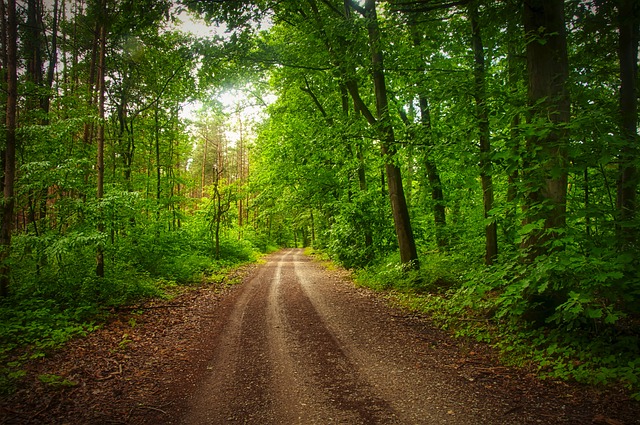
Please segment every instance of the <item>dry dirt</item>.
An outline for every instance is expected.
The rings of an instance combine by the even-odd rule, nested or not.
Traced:
[[[131,311],[124,311],[102,329],[72,343],[48,357],[27,364],[28,375],[15,395],[0,401],[0,424],[469,424],[640,424],[640,407],[620,392],[538,380],[533,374],[499,365],[494,352],[486,345],[454,339],[422,317],[411,316],[389,306],[382,296],[354,287],[341,271],[328,271],[293,248],[270,255],[264,264],[243,269],[244,281],[241,285],[211,285],[189,292],[168,302],[149,303]],[[76,385],[56,388],[39,382],[38,375],[55,374]]]

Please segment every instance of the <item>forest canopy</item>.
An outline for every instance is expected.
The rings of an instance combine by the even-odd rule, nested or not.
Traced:
[[[590,381],[616,381],[638,390],[640,311],[638,185],[638,55],[640,7],[635,0],[507,0],[503,1],[373,0],[180,0],[3,0],[0,44],[2,215],[0,235],[0,282],[3,353],[26,343],[53,346],[87,329],[97,316],[141,297],[166,296],[167,288],[209,280],[232,266],[279,247],[310,247],[355,272],[357,282],[380,289],[394,289],[405,302],[440,319],[444,325],[487,322],[485,327],[463,326],[467,334],[495,341],[507,352],[525,353],[548,373]],[[199,21],[212,25],[207,37],[189,26]]]

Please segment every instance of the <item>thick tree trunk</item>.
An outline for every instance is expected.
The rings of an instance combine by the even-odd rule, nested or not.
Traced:
[[[525,202],[525,223],[533,223],[539,220],[544,222],[543,230],[531,232],[522,247],[529,249],[529,260],[546,251],[545,244],[554,235],[553,229],[564,227],[566,223],[567,167],[567,143],[568,136],[565,124],[570,120],[570,100],[566,85],[568,70],[566,35],[564,20],[564,2],[560,0],[529,0],[524,3],[524,24],[527,40],[528,97],[531,123],[542,123],[537,133],[527,138],[528,151],[531,156],[524,168],[530,170],[525,177],[528,187]]]
[[[382,49],[380,43],[380,33],[377,19],[376,0],[367,0],[365,4],[369,42],[371,50],[371,58],[377,115],[377,129],[381,137],[381,148],[385,163],[385,169],[387,177],[387,186],[391,203],[396,233],[402,262],[407,268],[419,268],[416,247],[411,226],[408,208],[403,188],[400,168],[393,161],[396,151],[396,142],[394,132],[389,113],[387,92],[385,79]]]
[[[11,251],[13,212],[15,203],[14,194],[14,188],[16,165],[15,155],[16,151],[16,127],[17,105],[17,42],[18,30],[15,0],[8,0],[6,9],[7,19],[6,29],[7,33],[7,91],[6,114],[6,129],[3,196],[2,211],[2,223],[0,227],[0,296],[7,296],[11,274],[11,269],[7,261]]]
[[[472,44],[474,55],[474,76],[475,86],[474,95],[476,106],[476,116],[478,127],[480,151],[480,172],[483,195],[483,203],[485,223],[485,264],[490,266],[498,255],[497,228],[496,221],[490,220],[490,212],[493,207],[494,196],[491,169],[491,153],[489,119],[485,86],[485,60],[481,35],[478,20],[477,4],[474,0],[469,6],[469,12],[472,29]]]
[[[620,170],[617,185],[617,207],[619,214],[618,232],[621,248],[628,248],[634,245],[637,239],[637,229],[627,225],[635,218],[637,209],[636,194],[638,183],[638,171],[636,167],[637,157],[637,147],[638,101],[637,80],[638,58],[638,7],[633,0],[619,0],[618,4],[619,18],[619,43],[620,83],[620,120],[621,134],[625,142],[625,144],[620,154]]]

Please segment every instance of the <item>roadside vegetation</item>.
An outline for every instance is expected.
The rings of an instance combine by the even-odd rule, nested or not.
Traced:
[[[545,308],[544,315],[532,309],[545,301],[541,296],[535,300],[523,300],[520,295],[529,286],[548,284],[561,276],[563,282],[555,281],[556,285],[596,283],[601,279],[606,279],[612,265],[599,259],[588,260],[575,270],[562,263],[562,258],[543,258],[537,264],[525,265],[518,263],[509,264],[507,276],[503,266],[486,268],[471,261],[464,255],[429,253],[422,257],[422,268],[418,271],[405,272],[397,255],[391,255],[380,262],[354,272],[356,284],[385,293],[391,303],[409,311],[426,315],[444,329],[459,337],[472,338],[495,347],[506,364],[537,370],[541,378],[575,381],[604,389],[611,386],[624,387],[634,399],[640,400],[640,355],[637,336],[638,316],[612,306],[602,299],[592,298],[572,291],[555,305]]]

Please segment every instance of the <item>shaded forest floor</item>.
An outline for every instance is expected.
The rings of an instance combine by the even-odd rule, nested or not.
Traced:
[[[32,360],[22,365],[27,374],[19,383],[16,393],[0,400],[0,424],[130,424],[179,423],[187,408],[189,395],[194,392],[207,370],[211,350],[210,341],[220,333],[221,318],[218,312],[223,301],[233,298],[241,286],[222,283],[214,283],[186,290],[170,300],[151,300],[140,305],[114,312],[112,318],[98,330],[83,338],[77,338],[44,358]],[[485,344],[454,338],[432,325],[428,318],[416,316],[390,307],[384,297],[367,290],[353,288],[345,271],[337,270],[328,272],[332,280],[345,286],[345,291],[360,291],[364,301],[379,306],[381,314],[390,314],[392,320],[413,333],[432,349],[429,354],[455,379],[469,384],[460,391],[472,391],[479,388],[493,392],[514,407],[504,414],[517,418],[519,409],[534,410],[539,423],[557,423],[557,411],[582,419],[562,423],[586,423],[616,425],[640,423],[640,405],[630,400],[623,391],[612,389],[596,389],[567,383],[538,380],[533,372],[506,367],[499,363],[497,353]],[[259,266],[251,265],[235,270],[226,282],[243,280]],[[541,399],[546,401],[532,407],[532,402]],[[469,417],[467,423],[478,423]]]

